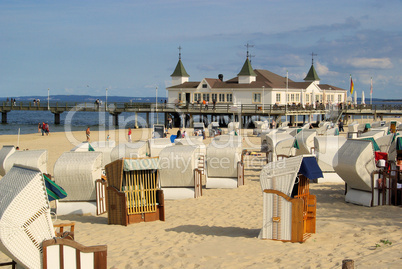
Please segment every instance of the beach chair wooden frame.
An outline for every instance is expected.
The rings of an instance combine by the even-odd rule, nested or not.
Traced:
[[[163,191],[159,189],[158,182],[158,170],[154,169],[144,169],[124,171],[124,160],[131,160],[158,159],[156,158],[141,158],[137,159],[123,159],[117,160],[106,166],[106,172],[108,185],[107,190],[107,198],[108,224],[117,224],[126,226],[133,223],[144,222],[159,220],[165,221],[164,202],[164,196]]]
[[[86,268],[107,269],[107,245],[91,246],[87,247],[78,243],[76,241],[64,239],[51,239],[45,241],[42,243],[43,251],[42,258],[43,256],[43,269],[60,268]]]

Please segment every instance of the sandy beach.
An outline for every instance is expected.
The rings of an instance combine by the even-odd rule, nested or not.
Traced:
[[[317,217],[316,232],[304,243],[286,243],[269,240],[261,240],[257,238],[262,225],[262,194],[259,180],[260,166],[254,162],[252,166],[246,159],[245,172],[245,185],[237,189],[204,189],[202,198],[165,201],[166,222],[161,221],[133,224],[126,227],[107,224],[107,215],[97,216],[81,216],[77,215],[59,216],[56,223],[75,221],[75,241],[85,245],[108,245],[108,268],[291,268],[341,268],[343,259],[353,259],[356,268],[400,268],[402,263],[402,220],[401,207],[391,206],[383,206],[370,208],[346,203],[344,199],[344,184],[338,183],[310,184],[310,192],[317,196]],[[63,152],[71,150],[76,144],[85,140],[85,129],[81,132],[65,133],[51,133],[49,137],[38,134],[21,135],[19,139],[19,149],[48,149],[48,172],[52,175],[54,163]],[[117,130],[108,133],[91,132],[91,141],[105,140],[107,133],[117,143],[126,141],[127,130]],[[149,138],[152,134],[149,129],[133,129],[133,141]],[[0,145],[17,145],[17,136],[1,135]],[[252,148],[259,144],[260,137],[246,137],[244,148]],[[0,262],[10,261],[8,257],[0,252]],[[392,245],[379,242],[387,239]],[[177,129],[173,129],[170,133],[174,134]],[[253,132],[247,129],[245,133]],[[205,139],[207,144],[211,139]]]

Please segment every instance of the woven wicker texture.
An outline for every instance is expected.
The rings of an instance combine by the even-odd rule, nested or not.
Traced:
[[[146,157],[147,153],[148,146],[147,145],[147,141],[137,141],[139,142],[130,143],[126,143],[120,144],[114,148],[111,152],[110,156],[112,162],[119,159],[124,158],[139,158]]]
[[[199,154],[199,150],[197,147],[186,145],[176,145],[171,147],[166,148],[161,151],[159,156],[160,178],[161,187],[194,187],[194,170],[197,164]]]
[[[95,180],[100,179],[101,177],[101,169],[102,153],[94,151],[95,152],[66,152],[62,154],[56,162],[54,168],[54,177],[56,184],[57,184],[64,188],[68,196],[62,200],[64,201],[96,201],[95,184]]]
[[[37,168],[43,173],[47,173],[47,163],[48,155],[47,150],[28,150],[24,151],[16,151],[8,157],[5,163],[5,171],[6,173],[11,169],[14,164],[32,167],[33,168]]]
[[[337,158],[338,162],[334,167],[335,172],[347,183],[349,187],[370,192],[372,191],[371,177],[371,173],[376,169],[375,162],[375,158],[373,146],[371,141],[365,140],[348,139],[339,150],[337,156],[334,157]]]
[[[341,146],[346,142],[346,138],[341,136],[315,136],[314,139],[314,145],[317,162],[320,168],[324,172],[334,172],[333,163],[339,161],[334,158],[338,151]]]
[[[4,176],[6,172],[5,169],[5,163],[8,157],[15,152],[15,147],[11,145],[4,145],[0,151],[0,175],[3,176]]]
[[[241,160],[242,144],[236,142],[238,141],[232,143],[218,140],[220,141],[214,141],[208,145],[207,150],[207,175],[214,178],[218,177],[227,178],[237,178],[237,163]]]
[[[21,265],[27,268],[41,268],[41,243],[45,240],[50,239],[54,236],[54,232],[50,214],[50,207],[48,201],[44,182],[40,171],[21,167],[15,166],[4,176],[0,182],[0,250]]]
[[[299,149],[296,149],[296,155],[311,154],[311,148],[314,147],[314,138],[317,134],[318,133],[314,130],[304,129],[298,133],[295,137],[299,146]]]
[[[169,138],[158,138],[154,139],[149,139],[148,142],[148,150],[149,152],[151,157],[158,157],[161,151],[165,148],[174,145],[170,140]]]
[[[268,189],[281,191],[283,193],[290,196],[302,161],[303,156],[295,156],[297,157],[286,158],[282,160],[274,162],[269,163],[262,168],[260,175],[260,181],[262,190]]]

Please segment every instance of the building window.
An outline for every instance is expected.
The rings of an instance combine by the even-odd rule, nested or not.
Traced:
[[[311,102],[309,101],[310,97],[309,99],[310,95],[311,94],[306,94],[306,102]]]
[[[201,101],[201,94],[199,93],[195,93],[194,96],[194,100],[195,102],[200,101]]]
[[[289,100],[289,94],[286,94],[286,101],[288,104]]]
[[[216,93],[212,93],[211,96],[213,102],[214,100],[217,101],[217,94]]]
[[[225,94],[220,93],[219,96],[219,102],[225,102]]]
[[[295,101],[298,102],[300,101],[300,94],[296,94],[295,97]]]
[[[281,94],[280,93],[276,93],[276,102],[280,103],[281,101]]]
[[[261,93],[253,93],[253,102],[256,103],[261,103]]]
[[[202,84],[202,88],[207,88],[207,84]]]
[[[291,102],[294,102],[295,100],[295,94],[291,94]]]
[[[181,101],[182,101],[182,94],[180,93],[178,93],[178,100]]]
[[[232,95],[233,94],[229,93],[226,95],[227,99],[226,97],[227,102],[232,102]]]
[[[338,102],[342,102],[342,95],[340,94],[338,94]]]
[[[210,99],[210,95],[206,93],[203,93],[203,100],[208,101],[209,103]]]

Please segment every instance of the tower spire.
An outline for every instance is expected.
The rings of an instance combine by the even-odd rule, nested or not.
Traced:
[[[255,45],[250,45],[248,42],[245,46],[247,49],[247,59],[248,59],[250,55],[249,54],[249,48],[255,47],[253,46]]]
[[[314,56],[317,56],[317,54],[314,54],[313,51],[311,54],[312,58],[312,66],[314,63]]]
[[[179,45],[178,49],[179,51],[179,60],[181,60],[181,49],[183,48]]]

